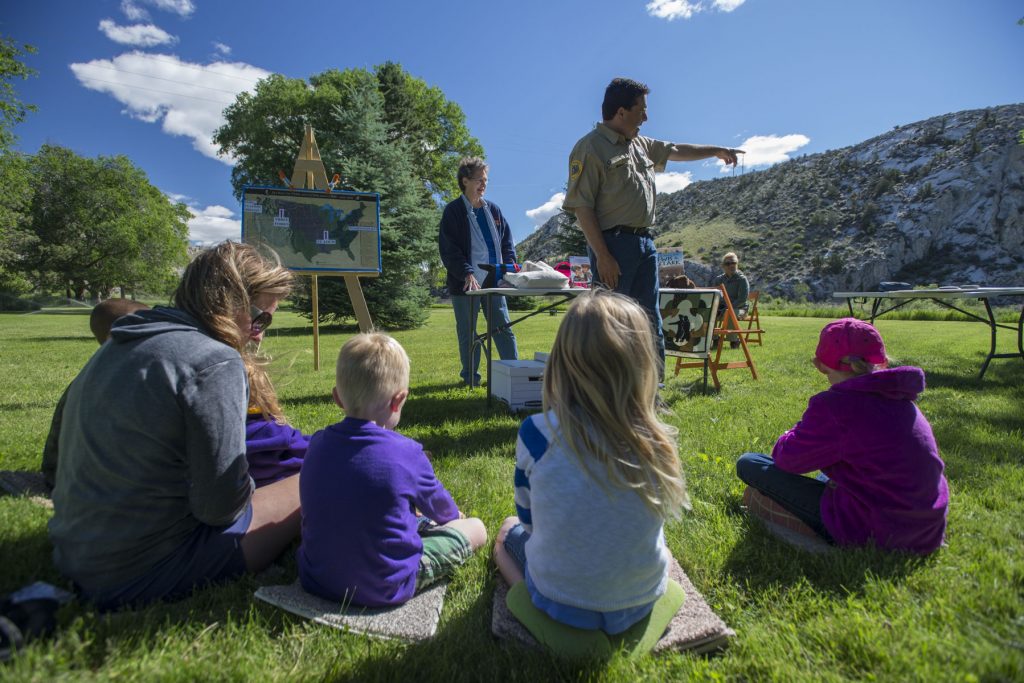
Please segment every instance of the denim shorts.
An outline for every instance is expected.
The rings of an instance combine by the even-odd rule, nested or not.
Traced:
[[[237,577],[246,571],[245,558],[240,545],[251,523],[253,512],[251,501],[237,520],[228,526],[220,527],[201,525],[191,532],[188,538],[174,552],[163,558],[141,576],[122,585],[98,591],[84,591],[84,597],[93,602],[103,612],[131,605],[137,605],[160,600],[174,600],[188,596],[196,587]]]
[[[612,635],[624,632],[651,612],[656,600],[644,605],[606,612],[601,612],[563,604],[550,599],[543,595],[535,586],[528,571],[525,553],[525,547],[530,535],[521,524],[517,524],[508,531],[503,545],[508,554],[515,559],[524,573],[527,589],[534,606],[556,621],[567,625],[586,630],[600,630]]]

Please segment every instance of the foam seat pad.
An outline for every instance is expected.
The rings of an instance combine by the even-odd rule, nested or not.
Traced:
[[[809,553],[816,554],[829,553],[834,547],[818,536],[811,537],[770,521],[758,518],[768,532],[780,540],[796,548]]]
[[[650,613],[623,633],[610,636],[599,630],[584,630],[557,622],[533,604],[524,581],[518,583],[508,591],[506,602],[510,611],[538,641],[556,654],[570,659],[593,658],[609,658],[615,650],[621,649],[633,657],[646,654],[652,650],[685,600],[685,593],[678,583],[670,579],[664,595],[658,599]]]
[[[338,602],[326,600],[305,591],[298,580],[288,585],[262,586],[254,592],[256,598],[296,615],[331,627],[386,639],[397,639],[409,642],[420,641],[432,638],[436,634],[448,582],[440,582],[417,594],[403,605],[386,608],[373,608],[350,605],[346,606]]]
[[[572,659],[595,658],[609,658],[613,652],[613,647],[609,638],[604,632],[597,630],[586,630],[559,623],[533,605],[524,581],[519,581],[508,590],[505,601],[509,610],[539,643],[559,655]]]
[[[672,558],[669,569],[669,577],[681,591],[683,598],[672,589],[656,605],[650,616],[619,636],[610,637],[601,632],[588,632],[552,622],[561,629],[571,629],[555,636],[545,635],[551,631],[542,631],[538,637],[518,618],[512,607],[515,603],[517,611],[524,597],[508,595],[515,590],[525,596],[526,607],[533,607],[523,582],[510,589],[502,579],[498,579],[493,600],[492,633],[497,637],[531,647],[541,647],[542,642],[554,651],[573,658],[594,656],[602,657],[621,648],[630,656],[651,652],[682,651],[703,652],[721,649],[735,633],[717,616],[690,581],[676,561]],[[558,650],[566,632],[592,634],[588,640],[579,639],[562,649]],[[667,628],[657,628],[668,613]],[[552,638],[560,640],[553,646],[549,644]],[[606,650],[601,638],[607,642]],[[535,611],[545,617],[539,609]]]

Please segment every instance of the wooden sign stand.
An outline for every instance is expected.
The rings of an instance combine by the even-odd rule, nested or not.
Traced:
[[[312,126],[307,123],[298,156],[296,160],[290,184],[292,188],[321,190],[330,194],[332,187],[328,182],[326,172],[315,140]],[[380,274],[374,272],[350,272],[342,274],[361,332],[369,332],[374,328],[359,281],[359,277],[375,277]],[[318,275],[336,275],[336,273],[326,271],[310,273],[312,280],[312,311],[314,351],[314,370],[320,370],[319,334]]]

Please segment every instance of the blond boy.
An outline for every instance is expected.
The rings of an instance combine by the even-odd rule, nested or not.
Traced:
[[[338,358],[333,399],[346,413],[345,419],[313,435],[306,456],[299,488],[303,513],[302,542],[298,553],[299,575],[304,589],[327,599],[374,607],[402,604],[420,590],[453,572],[486,542],[486,528],[478,518],[464,518],[447,490],[440,484],[420,443],[394,432],[409,394],[409,359],[399,343],[383,333],[358,334],[343,346]]]

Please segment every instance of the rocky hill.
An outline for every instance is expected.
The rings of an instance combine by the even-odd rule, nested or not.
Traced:
[[[1024,127],[1024,103],[948,114],[906,125],[853,146],[797,158],[761,171],[695,183],[676,193],[658,196],[657,245],[682,248],[691,262],[687,273],[700,282],[726,250],[736,251],[754,287],[787,297],[828,298],[833,290],[872,290],[882,281],[953,285],[1024,285],[1024,147],[1017,136]],[[565,254],[565,241],[579,230],[559,226],[563,218],[555,216],[519,245],[520,258],[556,260]]]

